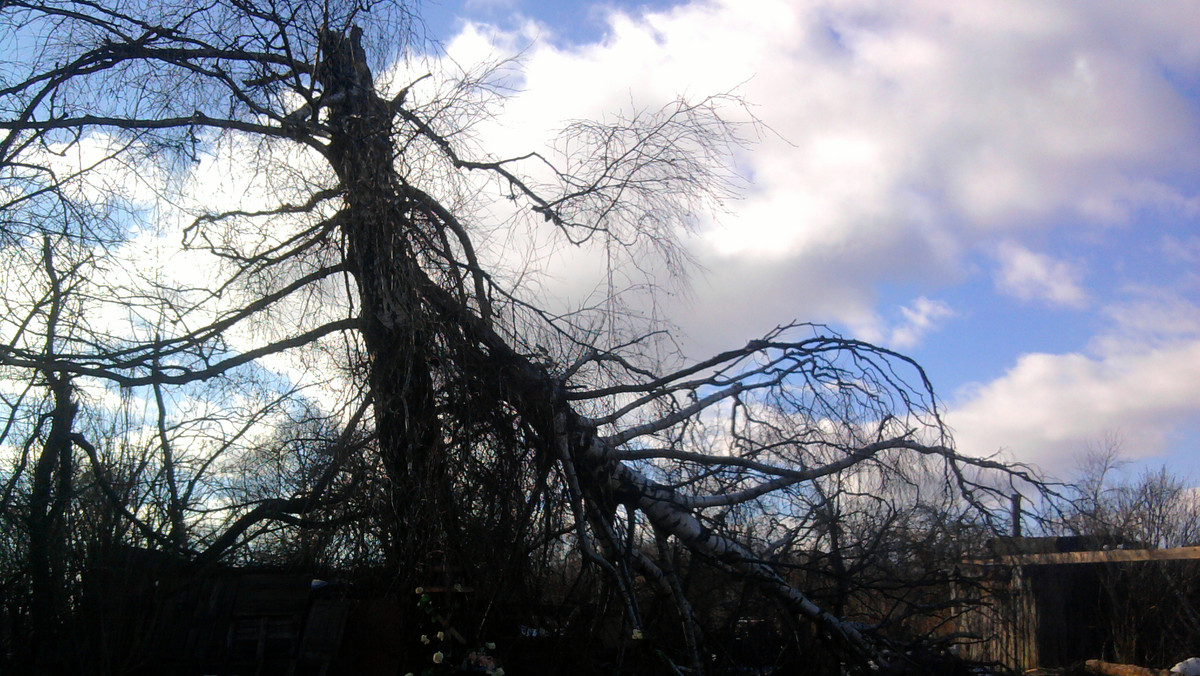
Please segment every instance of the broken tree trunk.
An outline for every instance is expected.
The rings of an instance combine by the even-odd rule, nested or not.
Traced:
[[[417,119],[400,108],[404,97],[388,101],[375,93],[355,30],[346,35],[326,34],[322,37],[325,60],[316,72],[324,87],[331,138],[327,154],[339,178],[345,205],[337,220],[347,243],[348,266],[361,298],[362,337],[370,359],[369,374],[381,455],[391,483],[392,507],[396,510],[392,539],[394,564],[414,566],[432,541],[449,536],[458,499],[442,471],[437,387],[445,366],[436,359],[451,359],[457,368],[476,372],[471,385],[485,405],[510,411],[537,433],[539,455],[558,465],[570,485],[580,545],[588,557],[610,573],[627,596],[632,594],[631,572],[621,568],[621,544],[614,534],[614,508],[619,503],[643,512],[657,532],[670,536],[701,557],[716,561],[759,586],[798,615],[813,623],[849,663],[878,672],[902,672],[905,664],[851,625],[820,607],[743,544],[709,529],[697,515],[702,506],[651,479],[617,457],[619,448],[637,433],[600,437],[598,424],[575,411],[564,384],[544,365],[517,351],[493,329],[483,288],[471,248],[466,232],[442,206],[409,184],[396,170],[392,140],[394,116]],[[864,448],[830,466],[856,463],[879,449]],[[416,120],[417,130],[445,149],[446,141]],[[795,477],[778,481],[779,487],[800,480]],[[639,620],[629,604],[635,628]],[[643,556],[642,567],[655,565]],[[454,259],[455,251],[468,261]]]

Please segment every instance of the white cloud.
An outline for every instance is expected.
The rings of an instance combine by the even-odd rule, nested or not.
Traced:
[[[1192,265],[1200,263],[1200,236],[1179,237],[1169,236],[1163,236],[1160,246],[1163,254],[1169,261]]]
[[[1113,326],[1090,343],[1088,351],[1064,354],[1035,353],[1023,355],[1005,375],[989,383],[963,387],[948,415],[960,448],[971,454],[987,454],[1006,447],[1017,457],[1059,472],[1068,467],[1074,456],[1109,430],[1118,431],[1127,441],[1123,450],[1132,458],[1145,457],[1164,451],[1175,433],[1200,417],[1200,307],[1176,297],[1145,298],[1106,309]],[[1175,318],[1169,322],[1159,322],[1169,315]]]
[[[937,329],[943,320],[953,317],[955,313],[948,304],[943,301],[919,297],[914,302],[912,306],[901,307],[901,313],[904,319],[903,323],[893,329],[890,335],[888,344],[898,349],[906,349],[914,347],[922,341],[926,334]]]
[[[519,4],[518,0],[465,0],[465,5],[467,9],[477,11],[483,10],[488,11],[511,10],[516,8]]]
[[[852,333],[858,338],[894,349],[901,350],[911,349],[919,345],[929,333],[940,329],[944,321],[957,315],[949,304],[943,301],[922,296],[913,300],[911,304],[897,308],[901,319],[891,326],[886,326],[884,321],[876,316],[871,316],[852,326]]]
[[[913,347],[954,314],[947,304],[923,295],[899,310],[900,320],[889,326],[876,311],[881,281],[935,286],[961,275],[967,253],[999,237],[997,287],[1020,298],[1069,307],[1087,306],[1081,266],[1032,252],[1020,239],[1036,229],[1063,227],[1061,217],[1125,226],[1136,210],[1151,206],[1194,214],[1200,199],[1176,174],[1194,170],[1200,131],[1193,106],[1167,78],[1174,70],[1193,78],[1200,68],[1197,22],[1191,2],[1050,4],[1037,0],[886,3],[870,0],[793,2],[714,0],[635,17],[614,13],[604,42],[573,47],[533,41],[544,30],[529,21],[509,34],[470,24],[447,44],[454,62],[468,65],[529,48],[509,76],[518,90],[498,116],[474,127],[479,146],[501,156],[519,155],[542,146],[565,119],[601,118],[615,110],[654,108],[680,93],[697,97],[736,89],[769,128],[735,167],[752,185],[719,224],[705,220],[689,245],[707,271],[696,278],[691,302],[672,313],[703,351],[737,344],[791,319],[844,323],[900,349]],[[1053,458],[1116,426],[1144,453],[1159,448],[1170,425],[1196,412],[1200,335],[1186,304],[1144,301],[1106,308],[1114,327],[1075,354],[1027,353],[1000,379],[964,391],[952,419],[966,448],[983,452],[1007,445],[1027,457]],[[546,254],[533,263],[576,305],[595,292],[603,267],[598,249]],[[246,207],[279,190],[208,162],[198,173],[194,192]],[[541,235],[508,234],[491,249],[537,249]],[[178,279],[206,273],[178,254],[168,270]],[[1182,260],[1194,255],[1194,242],[1178,248]],[[416,78],[396,76],[400,86]]]
[[[1079,266],[1031,251],[1012,241],[1006,241],[999,246],[995,254],[999,267],[996,272],[995,286],[1002,292],[1024,301],[1039,301],[1052,305],[1077,308],[1084,306],[1089,301],[1081,283],[1083,275]]]
[[[1168,77],[1169,70],[1196,73],[1200,58],[1191,38],[1197,23],[1189,2],[1156,2],[1152,10],[1121,3],[1051,4],[1032,0],[904,3],[763,0],[755,3],[715,0],[642,15],[609,14],[610,28],[603,43],[569,46],[533,43],[521,58],[519,91],[497,121],[477,128],[482,146],[510,156],[541,146],[564,119],[599,118],[614,110],[657,107],[677,93],[698,96],[737,89],[771,130],[739,161],[738,172],[752,179],[750,191],[719,223],[705,222],[691,245],[709,277],[697,282],[693,306],[675,317],[687,328],[729,344],[792,317],[850,324],[871,316],[881,280],[936,286],[963,275],[966,254],[1000,233],[1022,252],[1020,240],[1032,231],[1072,223],[1125,224],[1142,207],[1176,209],[1197,199],[1177,175],[1193,167],[1200,131],[1193,108]],[[1010,291],[1071,308],[1087,301],[1077,267],[1032,255],[1010,259]],[[495,34],[470,26],[448,49],[476,55],[487,45],[504,55],[529,42],[537,30],[527,25],[514,34]],[[712,308],[721,314],[727,337],[702,319]]]
[[[1115,355],[1128,352],[1132,349],[1149,350],[1191,339],[1200,336],[1200,307],[1194,302],[1164,289],[1152,287],[1131,287],[1124,291],[1132,299],[1102,307],[1101,314],[1107,329],[1093,339],[1088,346],[1089,351],[1096,354]]]

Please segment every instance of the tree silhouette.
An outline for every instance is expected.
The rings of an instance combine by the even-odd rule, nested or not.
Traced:
[[[19,451],[6,481],[5,519],[25,532],[5,571],[13,587],[29,578],[33,641],[51,645],[69,610],[72,570],[45,564],[59,552],[88,550],[85,531],[66,532],[85,492],[109,507],[123,540],[207,565],[291,546],[332,566],[382,566],[394,588],[413,588],[450,560],[466,584],[486,591],[471,620],[484,627],[494,606],[540,590],[574,553],[621,598],[627,632],[642,637],[647,597],[669,599],[696,670],[706,669],[703,623],[678,572],[680,560],[746,583],[813,627],[851,666],[899,671],[925,668],[887,623],[929,604],[897,592],[883,618],[850,601],[853,583],[929,544],[993,524],[992,508],[1013,480],[1034,480],[1024,470],[954,452],[923,370],[902,355],[811,326],[787,324],[739,348],[691,363],[671,354],[663,327],[640,321],[613,287],[600,308],[551,313],[486,239],[499,227],[536,229],[551,247],[603,242],[616,268],[652,257],[673,270],[687,265],[673,233],[729,187],[726,166],[739,129],[727,118],[729,99],[680,100],[606,123],[576,122],[561,133],[567,165],[537,153],[507,159],[485,155],[468,137],[490,83],[486,76],[414,77],[398,89],[373,72],[385,65],[398,74],[415,19],[404,4],[345,2],[284,6],[227,0],[211,3],[6,2],[0,152],[5,262],[28,283],[6,282],[0,366],[26,394],[9,397],[5,448]],[[863,621],[832,615],[805,590],[794,570],[823,546],[837,583],[836,608]],[[206,203],[195,167],[219,163],[247,186],[243,204]],[[895,511],[858,529],[840,515],[871,513],[870,500]],[[146,250],[173,232],[182,244],[165,265]],[[131,467],[114,439],[148,448]],[[925,529],[921,537],[881,537],[900,526]],[[131,420],[122,438],[104,424],[122,415]]]

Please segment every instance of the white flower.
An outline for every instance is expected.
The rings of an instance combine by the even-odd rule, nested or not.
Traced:
[[[443,662],[444,658],[443,652],[439,651],[433,654],[432,660],[435,664],[439,664]]]
[[[493,642],[488,642],[484,644],[484,646],[487,650],[493,650],[496,648],[496,644]]]
[[[497,667],[492,673],[493,676],[504,676],[505,672],[504,672],[503,668]]]
[[[416,587],[415,592],[415,593],[419,595],[424,593],[424,591],[423,587]]]
[[[631,636],[633,640],[642,640],[644,637],[642,631],[639,629],[634,629]]]
[[[431,642],[427,635],[421,635],[420,639],[422,643],[427,645]]]
[[[439,641],[444,641],[445,637],[444,633],[443,631],[439,631],[436,636]]]

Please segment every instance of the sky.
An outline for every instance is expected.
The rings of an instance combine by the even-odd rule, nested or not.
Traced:
[[[761,123],[733,160],[742,190],[716,217],[703,219],[684,242],[698,264],[687,293],[666,308],[696,355],[736,346],[790,320],[814,322],[913,356],[924,366],[939,394],[960,450],[980,456],[998,452],[1063,476],[1089,450],[1116,438],[1134,468],[1165,465],[1197,484],[1200,480],[1200,44],[1200,7],[1190,0],[1145,2],[1028,0],[922,0],[901,3],[863,0],[761,0],[566,2],[547,0],[425,0],[420,8],[427,30],[457,64],[516,56],[509,68],[513,94],[494,122],[478,130],[481,145],[537,146],[567,119],[602,117],[615,111],[658,108],[676,98],[735,93]],[[567,295],[586,286],[566,262],[551,274]]]

